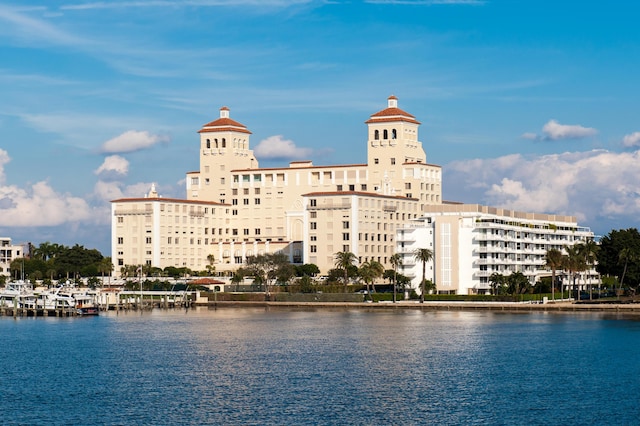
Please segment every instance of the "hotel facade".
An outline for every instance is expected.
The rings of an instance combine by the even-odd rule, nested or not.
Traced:
[[[347,249],[355,253],[360,261],[375,259],[390,269],[389,257],[394,253],[396,229],[408,220],[420,217],[429,206],[441,203],[441,167],[427,163],[424,149],[418,135],[419,123],[414,116],[398,108],[398,98],[390,96],[385,109],[372,114],[366,122],[367,164],[316,166],[310,161],[296,161],[283,168],[260,168],[250,145],[250,132],[246,126],[230,118],[230,109],[221,107],[219,118],[204,125],[199,131],[200,168],[186,175],[186,199],[164,199],[153,189],[144,197],[112,200],[112,251],[116,273],[125,265],[145,264],[157,267],[182,266],[201,271],[212,262],[218,272],[234,271],[251,255],[280,252],[288,256],[292,263],[315,263],[323,273],[334,267],[334,253]]]
[[[359,263],[376,259],[387,269],[392,268],[390,258],[396,253],[402,254],[403,262],[400,272],[410,277],[414,288],[419,288],[422,266],[415,261],[413,254],[416,248],[431,248],[435,257],[428,267],[427,278],[434,281],[440,293],[472,294],[489,292],[489,276],[494,272],[505,274],[520,271],[533,282],[544,270],[544,256],[548,248],[560,248],[594,237],[589,230],[578,225],[574,217],[518,212],[477,205],[442,203],[442,167],[428,163],[418,131],[420,124],[415,117],[399,108],[397,98],[392,96],[387,99],[387,107],[371,115],[367,121],[366,147],[367,163],[316,167],[311,161],[295,161],[282,168],[260,168],[250,144],[251,133],[246,126],[232,119],[228,107],[221,108],[219,117],[199,129],[199,170],[186,173],[186,199],[162,198],[153,187],[144,197],[112,200],[112,253],[116,274],[126,265],[175,266],[200,271],[213,266],[219,276],[237,270],[249,256],[270,253],[284,253],[293,264],[314,263],[324,275],[334,267],[336,252],[347,251],[354,253]]]

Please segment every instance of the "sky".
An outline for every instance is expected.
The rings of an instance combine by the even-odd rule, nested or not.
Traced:
[[[0,4],[0,236],[13,238],[13,242],[80,244],[110,256],[110,200],[144,195],[153,183],[163,197],[186,198],[185,173],[198,170],[199,128],[218,117],[221,106],[228,106],[231,118],[247,126],[260,167],[286,166],[290,161],[311,159],[317,165],[366,163],[366,119],[387,106],[387,97],[396,95],[400,107],[422,122],[419,133],[429,163],[443,166],[443,199],[533,212],[572,215],[600,236],[614,229],[637,227],[640,214],[640,107],[640,34],[637,23],[640,5],[633,2],[515,0],[238,0],[17,0]]]

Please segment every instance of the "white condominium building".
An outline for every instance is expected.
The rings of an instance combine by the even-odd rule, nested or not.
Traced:
[[[433,251],[433,260],[426,265],[426,278],[435,283],[439,294],[484,294],[490,291],[489,277],[494,273],[508,275],[514,272],[522,272],[533,284],[541,275],[548,276],[550,272],[544,268],[546,251],[552,248],[561,249],[593,238],[594,234],[589,229],[578,225],[575,217],[521,212],[473,204],[462,204],[446,203],[441,205],[426,207],[424,215],[397,230],[397,252],[403,255],[403,267],[398,271],[412,279],[412,287],[419,290],[419,284],[422,277],[422,264],[414,259],[414,251],[419,248],[427,248]]]

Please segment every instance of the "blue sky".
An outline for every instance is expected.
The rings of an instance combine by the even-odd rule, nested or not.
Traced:
[[[262,166],[286,165],[290,160],[311,159],[318,165],[366,162],[366,121],[371,114],[386,107],[387,96],[397,95],[400,107],[421,120],[420,137],[430,163],[443,165],[445,199],[530,211],[573,215],[600,235],[614,229],[639,226],[640,124],[638,117],[640,32],[637,25],[640,8],[635,2],[479,0],[396,1],[230,0],[24,1],[0,4],[0,234],[16,241],[78,243],[110,255],[110,199],[144,194],[153,182],[164,197],[185,197],[184,174],[198,168],[198,129],[219,116],[219,107],[229,106],[232,117],[252,130],[251,143]],[[266,145],[285,148],[265,150]]]

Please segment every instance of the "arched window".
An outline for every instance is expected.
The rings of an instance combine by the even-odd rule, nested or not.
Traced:
[[[375,130],[374,134],[374,138],[375,140],[379,140],[379,130]]]
[[[215,140],[214,138],[215,148],[219,148],[218,143],[218,139],[216,138]]]
[[[211,148],[211,144],[210,139],[207,139],[206,142],[206,148],[209,149]]]
[[[392,129],[392,135],[391,139],[396,139],[397,137],[397,133],[396,129]]]
[[[388,130],[384,129],[386,130],[383,130],[383,139],[386,140],[388,139]]]
[[[222,148],[226,148],[226,139],[224,138],[222,138]]]

